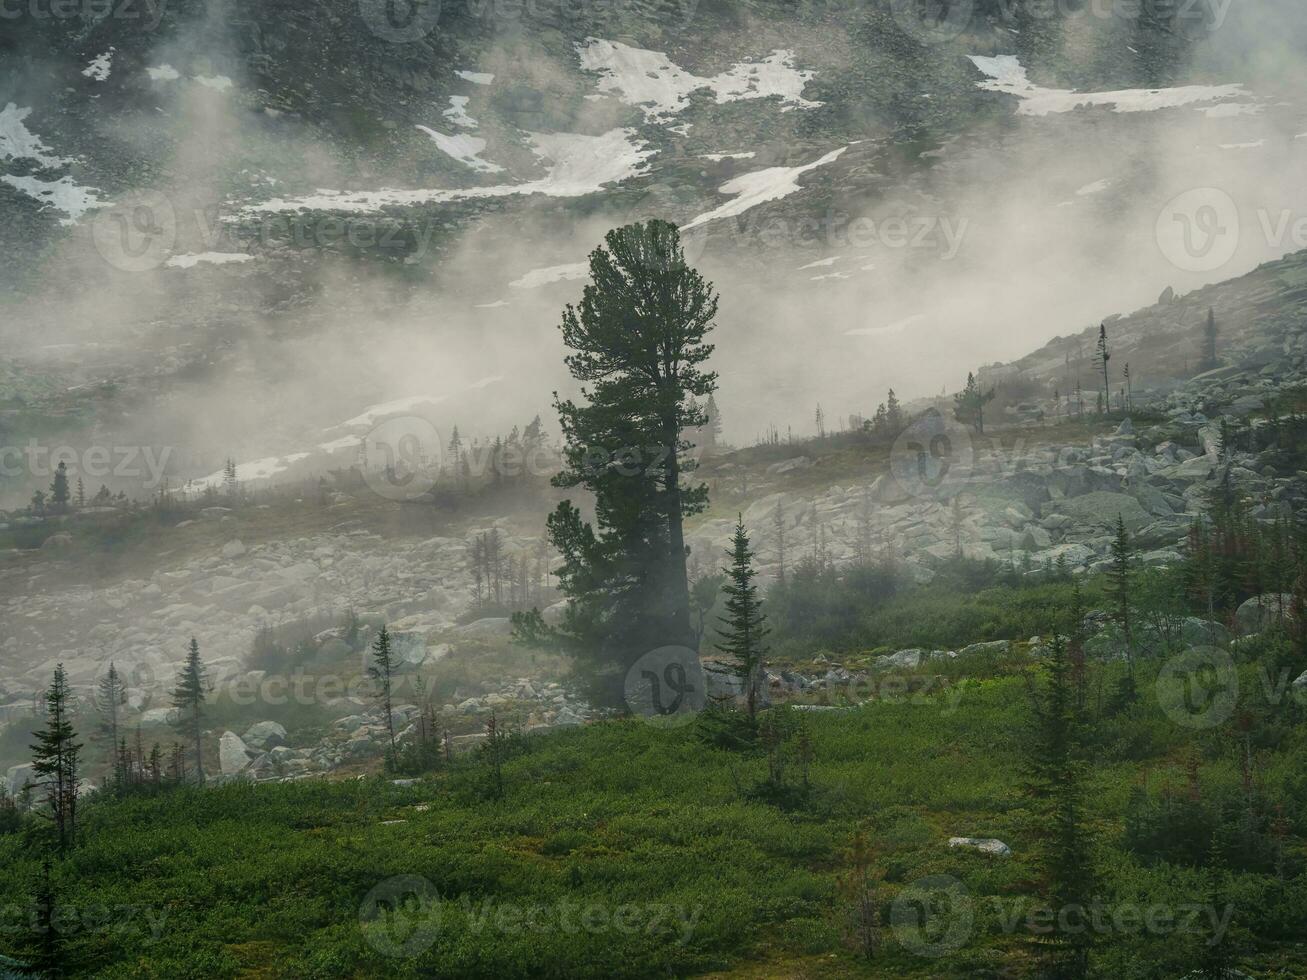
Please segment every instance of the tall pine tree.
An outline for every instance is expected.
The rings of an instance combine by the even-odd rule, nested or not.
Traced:
[[[701,368],[713,350],[705,341],[718,308],[714,288],[686,264],[677,228],[658,220],[616,228],[590,256],[590,279],[578,309],[568,305],[562,317],[563,340],[571,352],[565,360],[585,403],[555,398],[564,438],[564,468],[553,480],[556,487],[585,487],[594,497],[594,523],[587,522],[570,499],[562,502],[548,520],[549,537],[564,562],[558,572],[559,587],[570,603],[560,628],[546,627],[537,613],[517,615],[519,639],[558,644],[575,656],[594,699],[607,705],[622,704],[625,672],[645,651],[667,645],[697,645],[691,620],[683,518],[706,506],[706,486],[683,486],[683,477],[695,467],[681,433],[706,424],[705,413],[691,402],[716,390],[716,375]]]
[[[723,570],[728,580],[724,590],[728,597],[725,607],[726,615],[721,619],[724,629],[719,630],[723,640],[716,648],[729,657],[733,673],[740,678],[750,720],[755,718],[764,674],[763,667],[765,653],[764,640],[770,631],[766,625],[757,588],[753,581],[756,575],[748,536],[741,515],[737,521],[730,552],[731,565]]]
[[[173,693],[173,705],[178,711],[178,724],[190,737],[194,748],[196,781],[203,784],[205,778],[203,767],[201,735],[202,731],[203,705],[207,696],[204,665],[201,660],[197,641],[192,637],[186,661],[179,674],[176,688]]]
[[[62,855],[75,844],[81,742],[77,742],[77,736],[72,723],[72,695],[63,665],[57,664],[52,681],[45,695],[45,728],[34,733],[37,742],[31,746],[33,754],[32,769],[44,790],[55,832],[57,848]]]

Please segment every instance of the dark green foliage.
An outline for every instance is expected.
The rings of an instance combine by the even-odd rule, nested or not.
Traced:
[[[995,398],[995,391],[991,387],[987,392],[981,389],[973,374],[968,372],[966,385],[962,391],[954,395],[955,406],[954,411],[955,418],[961,423],[972,426],[978,434],[984,435],[984,406]]]
[[[178,676],[178,681],[173,693],[173,705],[178,711],[178,725],[190,737],[194,752],[194,770],[196,781],[204,782],[203,756],[201,740],[204,703],[207,697],[204,666],[200,658],[198,642],[192,637],[188,650],[187,658]]]
[[[757,587],[753,582],[756,573],[753,567],[753,555],[741,515],[737,520],[730,556],[731,565],[723,571],[729,582],[724,588],[727,598],[719,632],[722,641],[715,648],[725,655],[733,673],[740,679],[749,717],[755,717],[761,692],[760,687],[765,682],[764,659],[766,652],[765,640],[770,631],[763,613]]]
[[[33,771],[42,788],[48,816],[53,824],[56,848],[61,855],[76,844],[80,770],[80,751],[82,747],[72,723],[72,696],[63,665],[58,663],[45,697],[45,727],[34,733],[37,742],[31,746]]]
[[[612,230],[590,257],[590,278],[579,307],[568,306],[561,320],[567,367],[581,385],[585,404],[555,398],[564,440],[564,470],[553,479],[557,487],[586,489],[595,496],[593,524],[569,501],[563,501],[548,519],[548,536],[564,562],[557,575],[562,593],[571,601],[561,628],[551,631],[533,614],[515,615],[519,638],[533,642],[555,642],[575,656],[596,702],[621,705],[623,678],[632,662],[648,650],[665,645],[696,645],[691,620],[682,519],[706,506],[706,486],[682,486],[682,477],[694,469],[683,434],[708,422],[696,400],[715,390],[715,375],[700,368],[713,349],[704,341],[716,314],[718,300],[710,284],[686,264],[675,225],[657,220]]]
[[[396,666],[392,654],[390,634],[383,624],[371,648],[371,662],[368,668],[368,675],[373,683],[375,696],[386,723],[388,737],[386,759],[387,767],[393,771],[397,761],[397,751],[393,712],[392,693],[392,679]]]

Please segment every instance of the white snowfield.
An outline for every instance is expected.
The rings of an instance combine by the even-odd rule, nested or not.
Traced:
[[[467,107],[470,97],[455,95],[450,97],[450,106],[441,114],[448,119],[452,124],[464,128],[475,129],[480,124],[467,114]]]
[[[634,130],[623,127],[595,136],[572,133],[528,133],[534,153],[548,164],[546,176],[521,183],[461,189],[384,189],[372,191],[339,191],[322,189],[311,195],[290,199],[278,198],[247,208],[246,213],[279,212],[319,209],[356,213],[375,212],[387,206],[439,203],[484,198],[539,194],[556,197],[575,197],[599,191],[605,186],[639,174],[653,151],[636,140]]]
[[[308,457],[310,453],[295,453],[282,457],[271,457],[239,464],[235,468],[237,481],[243,483],[260,480],[265,480],[285,471],[296,462]],[[215,473],[189,482],[188,489],[201,489],[205,487],[221,488],[225,484],[226,474],[224,470],[220,470]]]
[[[173,81],[178,80],[181,76],[179,72],[169,64],[166,63],[155,67],[147,67],[146,71],[152,81]]]
[[[0,174],[0,181],[14,187],[44,205],[64,213],[65,217],[59,220],[62,226],[72,226],[88,211],[108,203],[98,198],[98,189],[80,186],[67,175],[51,182],[34,177]]]
[[[429,136],[441,151],[457,161],[476,171],[484,173],[493,173],[502,172],[504,168],[492,162],[481,158],[480,154],[485,150],[487,144],[484,139],[464,133],[447,135],[425,126],[419,125],[415,127]]]
[[[217,75],[213,76],[195,76],[194,81],[203,86],[219,92],[224,92],[232,88],[234,83],[229,77],[222,75]]]
[[[1195,85],[1156,89],[1141,89],[1080,93],[1069,90],[1050,89],[1037,86],[1028,79],[1027,72],[1015,55],[970,56],[970,60],[988,79],[977,83],[981,89],[1016,96],[1020,101],[1016,111],[1018,115],[1042,116],[1071,112],[1079,108],[1108,107],[1119,113],[1143,112],[1248,98],[1249,94],[1241,84],[1211,85]]]
[[[458,70],[454,73],[459,77],[474,84],[485,86],[489,85],[493,82],[494,74],[474,71],[470,70]]]
[[[771,167],[738,176],[719,187],[719,193],[734,195],[735,199],[696,217],[682,227],[682,232],[717,219],[734,216],[765,202],[783,198],[800,190],[798,178],[803,174],[831,163],[844,153],[847,147],[840,147],[829,152],[811,163],[795,167]]]
[[[369,406],[360,414],[333,427],[334,429],[367,427],[375,424],[378,420],[423,406],[437,404],[445,400],[444,396],[416,395]]]
[[[244,253],[204,252],[206,253],[190,253],[173,255],[164,262],[165,267],[188,269],[202,263],[219,265],[244,263],[253,260],[254,256]]]
[[[741,100],[778,96],[783,104],[783,109],[820,107],[821,103],[803,99],[802,90],[815,73],[795,68],[793,51],[775,50],[760,62],[740,62],[712,78],[697,76],[677,66],[665,53],[633,47],[622,43],[592,37],[576,46],[582,69],[601,75],[598,86],[601,92],[612,94],[628,105],[640,107],[650,121],[664,119],[685,109],[691,92],[706,88],[712,91],[718,104]]]
[[[65,214],[59,224],[66,226],[74,224],[88,211],[108,203],[98,197],[98,189],[79,185],[69,175],[50,180],[29,175],[19,176],[0,173],[0,181],[13,187],[46,207],[52,208]],[[28,129],[25,122],[32,110],[9,102],[0,112],[0,161],[29,161],[45,169],[61,169],[71,165],[73,159],[56,155],[39,137]]]
[[[10,102],[0,112],[0,159],[32,160],[46,168],[57,168],[71,164],[71,159],[54,155],[52,150],[43,143],[40,138],[27,129],[25,121],[32,111],[31,107],[21,108]]]
[[[578,262],[531,270],[520,278],[509,283],[510,287],[522,289],[534,289],[554,282],[574,280],[586,277],[589,271],[589,262]]]

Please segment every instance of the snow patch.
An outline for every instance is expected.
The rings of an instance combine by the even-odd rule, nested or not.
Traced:
[[[195,76],[194,81],[201,85],[219,92],[227,91],[233,87],[233,82],[229,77],[222,75],[214,76]]]
[[[535,269],[530,271],[520,278],[509,283],[510,287],[522,289],[534,289],[550,283],[580,279],[589,274],[589,262],[580,262]]]
[[[180,78],[180,73],[169,64],[163,64],[156,67],[147,67],[146,71],[152,81],[174,81]]]
[[[460,127],[474,129],[478,127],[478,122],[469,116],[466,111],[469,100],[469,96],[461,96],[455,95],[450,97],[450,106],[441,113],[453,124]]]
[[[482,138],[465,134],[447,135],[419,124],[416,128],[425,133],[434,141],[440,150],[459,162],[478,172],[487,173],[502,172],[504,168],[492,162],[483,159],[479,156],[486,148],[486,141]]]
[[[753,159],[756,155],[756,151],[746,151],[742,152],[702,154],[701,157],[714,162],[718,162],[729,159]]]
[[[772,167],[739,176],[719,187],[719,193],[735,195],[734,199],[713,210],[698,216],[682,227],[682,232],[720,218],[735,216],[762,203],[783,198],[800,190],[798,178],[803,174],[831,163],[844,153],[847,147],[839,147],[811,163],[795,167]]]
[[[840,260],[841,256],[833,256],[826,258],[815,260],[797,268],[796,271],[804,271],[817,268],[830,267]]]
[[[1081,197],[1100,193],[1108,189],[1111,185],[1112,181],[1109,179],[1101,179],[1085,185],[1075,191],[1075,195]]]
[[[237,264],[251,261],[255,256],[243,253],[204,252],[173,255],[165,261],[164,266],[185,269],[189,269],[201,263],[220,265],[227,264]]]
[[[474,84],[483,85],[483,86],[490,85],[495,77],[493,73],[488,73],[465,70],[456,70],[455,74],[459,77]]]
[[[900,332],[910,326],[926,319],[926,314],[920,313],[884,326],[856,328],[844,331],[846,336],[870,336],[874,335]]]
[[[296,462],[308,457],[310,453],[294,453],[283,457],[271,457],[239,464],[234,468],[237,482],[264,480],[287,470]],[[191,486],[202,488],[208,486],[219,488],[225,484],[226,474],[223,469],[215,473],[195,481],[191,481]]]
[[[66,217],[59,220],[62,226],[72,226],[88,211],[108,203],[97,198],[98,189],[79,186],[68,175],[53,181],[46,181],[32,176],[16,176],[0,174],[0,180],[16,188],[42,204],[64,213]]]
[[[436,397],[425,395],[417,395],[394,400],[367,407],[362,413],[333,427],[333,429],[370,427],[380,419],[400,413],[410,411],[420,406],[437,404],[444,400],[444,396]]]
[[[1039,87],[1028,79],[1027,72],[1015,55],[1002,55],[994,57],[970,56],[970,60],[988,79],[977,83],[981,89],[1016,96],[1020,101],[1016,111],[1018,115],[1041,116],[1064,113],[1087,107],[1108,107],[1119,113],[1151,111],[1246,97],[1248,93],[1241,84],[1213,85],[1194,85],[1171,88],[1126,90],[1084,93]]]
[[[320,189],[315,194],[293,199],[278,198],[247,208],[247,213],[311,210],[331,210],[353,213],[372,212],[388,206],[451,202],[472,199],[537,194],[558,197],[575,197],[597,192],[607,185],[637,175],[653,152],[635,140],[634,129],[615,129],[597,137],[571,133],[529,133],[533,151],[542,159],[550,162],[545,177],[523,183],[451,190],[443,189],[387,189],[351,192]]]
[[[1234,150],[1255,149],[1260,148],[1266,145],[1266,140],[1262,139],[1253,142],[1249,142],[1225,144],[1219,144],[1219,148],[1223,150]]]
[[[61,167],[71,163],[71,159],[57,156],[34,134],[27,129],[24,120],[32,113],[32,108],[20,108],[13,103],[8,103],[0,113],[0,159],[27,159],[32,160],[44,167]]]
[[[111,46],[107,51],[94,58],[80,74],[97,82],[102,82],[110,78],[112,56],[115,49]]]
[[[614,95],[626,104],[640,107],[649,121],[662,120],[683,110],[692,92],[706,88],[712,91],[718,104],[735,101],[778,96],[784,109],[819,107],[821,103],[805,100],[801,93],[815,72],[796,69],[793,64],[794,52],[786,50],[775,50],[760,62],[742,62],[711,78],[700,77],[677,66],[665,53],[630,46],[622,43],[592,37],[576,46],[582,69],[600,75],[599,91]]]

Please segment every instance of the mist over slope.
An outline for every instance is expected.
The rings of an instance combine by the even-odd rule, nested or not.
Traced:
[[[1304,112],[1298,101],[1302,16],[1292,5],[1197,5],[1167,20],[1065,6],[1048,17],[1020,5],[957,3],[935,20],[913,5],[687,3],[421,6],[397,24],[376,4],[148,3],[101,18],[18,17],[0,39],[0,202],[6,255],[4,437],[12,444],[51,433],[180,448],[177,479],[209,475],[228,455],[248,462],[292,453],[367,406],[401,397],[437,397],[449,407],[443,423],[486,438],[547,409],[551,391],[568,388],[556,326],[560,307],[577,296],[585,258],[610,226],[646,216],[667,217],[686,227],[690,256],[724,296],[717,339],[729,438],[744,443],[771,426],[805,428],[818,401],[830,417],[866,412],[887,386],[913,398],[956,389],[973,366],[1018,357],[1052,337],[1152,301],[1168,285],[1183,293],[1302,247]]]

